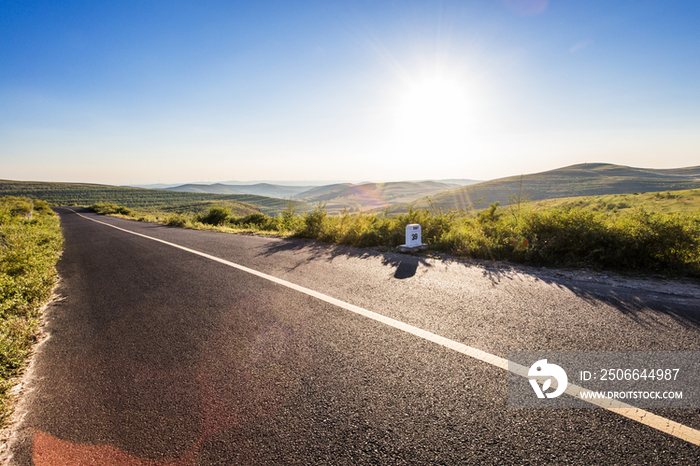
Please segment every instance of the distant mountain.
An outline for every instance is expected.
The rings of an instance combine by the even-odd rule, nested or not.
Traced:
[[[192,183],[183,185],[165,188],[164,190],[180,192],[208,193],[213,194],[241,194],[241,192],[227,186],[221,185],[196,184],[192,184]]]
[[[212,185],[213,186],[221,186],[236,190],[241,193],[259,195],[268,197],[283,198],[288,198],[305,191],[311,188],[313,186],[295,186],[277,185],[266,183],[257,183],[259,184],[247,185],[239,185],[233,186],[220,184]]]
[[[348,183],[342,183],[338,184],[334,184],[317,187],[308,190],[297,194],[294,197],[298,199],[306,199],[313,202],[326,201],[338,196],[338,194],[343,192],[347,188],[354,185]]]
[[[277,198],[288,198],[311,188],[311,186],[288,186],[274,185],[266,183],[261,183],[250,185],[227,185],[220,183],[214,184],[187,184],[173,187],[165,188],[166,190],[184,192],[210,193],[217,194],[249,194]]]
[[[442,183],[455,185],[460,186],[466,186],[483,182],[483,180],[460,179],[444,179],[440,180],[433,180]]]
[[[326,202],[329,211],[341,210],[345,207],[357,210],[382,207],[398,202],[405,203],[413,201],[422,197],[433,195],[461,186],[460,182],[466,182],[470,180],[454,180],[458,183],[448,183],[433,181],[406,182],[370,183],[355,184],[347,183],[332,184],[321,186],[297,186],[275,185],[267,183],[261,183],[250,185],[227,185],[222,183],[210,184],[200,184],[192,183],[168,188],[164,190],[182,192],[221,194],[248,194],[285,199],[291,198],[314,204],[321,202]]]
[[[177,184],[170,184],[156,183],[158,184],[128,185],[121,186],[119,187],[134,188],[155,189],[165,189],[177,186]]]
[[[277,186],[294,187],[307,187],[305,188],[322,186],[344,182],[339,180],[295,180],[252,180],[246,181],[229,180],[217,183],[229,186],[234,186],[264,184],[269,184]]]
[[[321,202],[326,203],[326,209],[331,212],[336,212],[346,208],[351,211],[368,210],[383,208],[398,203],[407,203],[426,196],[430,196],[447,191],[455,187],[454,185],[432,181],[424,181],[422,182],[404,182],[368,183],[355,185],[349,184],[339,184],[315,188],[300,194],[296,198],[310,204]]]
[[[666,191],[700,188],[700,166],[675,169],[652,169],[631,167],[602,163],[587,163],[574,165],[544,172],[519,176],[515,176],[488,181],[448,191],[432,197],[434,203],[444,208],[463,208],[481,199],[480,207],[485,207],[497,201],[503,204],[508,204],[511,193],[518,195],[522,183],[522,193],[532,200],[540,200],[567,197]],[[415,207],[428,207],[425,201],[415,202]]]

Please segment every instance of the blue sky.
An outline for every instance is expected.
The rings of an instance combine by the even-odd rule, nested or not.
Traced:
[[[114,184],[238,180],[401,180],[457,178],[487,179],[540,171],[581,162],[606,162],[663,169],[700,164],[700,2],[509,0],[402,2],[73,1],[43,2],[0,0],[0,179],[92,182]]]

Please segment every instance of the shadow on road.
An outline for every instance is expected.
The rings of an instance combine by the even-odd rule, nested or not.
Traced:
[[[310,262],[320,260],[331,261],[339,257],[348,257],[360,259],[380,258],[382,264],[395,269],[394,278],[401,280],[414,277],[419,266],[434,267],[437,259],[445,264],[458,264],[466,268],[477,268],[493,287],[516,281],[522,281],[523,277],[531,277],[537,282],[542,282],[571,292],[580,298],[592,304],[603,303],[616,309],[642,326],[662,325],[652,314],[659,313],[668,316],[685,327],[695,328],[700,327],[700,308],[698,304],[697,296],[672,294],[655,286],[654,279],[624,279],[627,284],[623,286],[615,285],[603,275],[597,276],[586,270],[572,270],[546,269],[485,261],[475,261],[461,260],[453,256],[441,255],[437,258],[373,249],[367,249],[327,244],[301,239],[291,239],[271,244],[265,249],[263,255],[269,257],[280,252],[299,252],[299,261],[294,268]]]
[[[363,259],[376,258],[381,258],[382,265],[389,266],[395,268],[394,279],[406,279],[414,276],[419,266],[432,267],[432,263],[426,257],[394,252],[357,248],[346,246],[333,245],[300,239],[289,239],[282,242],[271,244],[262,255],[268,257],[281,252],[304,252],[303,256],[294,268],[313,261],[322,260],[330,261],[341,256]]]
[[[686,328],[700,328],[700,308],[698,304],[700,295],[694,294],[698,288],[679,287],[679,292],[672,292],[673,284],[668,288],[657,286],[659,281],[666,281],[661,278],[638,279],[619,277],[611,273],[607,275],[597,274],[584,270],[569,270],[563,271],[553,268],[538,268],[505,264],[474,265],[465,263],[467,267],[480,267],[484,276],[495,286],[506,280],[510,281],[519,276],[529,276],[538,281],[570,291],[580,298],[594,305],[602,303],[612,307],[645,327],[664,325],[650,313],[658,313],[668,316]]]

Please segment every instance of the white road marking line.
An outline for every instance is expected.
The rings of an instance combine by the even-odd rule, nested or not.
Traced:
[[[155,241],[214,261],[251,274],[286,287],[363,316],[448,348],[478,360],[527,378],[528,367],[511,362],[510,369],[508,360],[449,339],[400,321],[390,318],[287,281],[211,255],[176,244],[119,227],[87,217],[70,209],[68,209],[85,219],[131,234]],[[700,430],[698,430],[619,401],[610,399],[580,398],[580,391],[586,389],[573,384],[569,384],[565,393],[638,422],[693,444],[700,446]]]

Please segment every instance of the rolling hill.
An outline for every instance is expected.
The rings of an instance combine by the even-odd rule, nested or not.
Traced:
[[[399,203],[407,203],[423,197],[440,193],[455,187],[454,185],[432,181],[425,181],[421,182],[404,182],[368,183],[355,185],[347,184],[340,184],[311,189],[295,197],[311,204],[326,203],[326,209],[330,212],[337,212],[346,208],[351,211],[369,210],[380,209]]]
[[[483,182],[483,180],[461,179],[442,179],[438,180],[433,180],[435,181],[447,184],[451,184],[459,186],[464,186],[476,184],[482,182]]]
[[[184,192],[217,194],[238,194],[242,193],[223,185],[218,185],[200,184],[191,183],[172,187],[159,188],[167,191]]]
[[[700,166],[674,169],[648,169],[601,163],[579,164],[539,173],[497,179],[455,189],[435,195],[431,199],[437,205],[445,209],[456,208],[464,208],[481,199],[480,207],[484,207],[497,201],[503,204],[508,204],[511,192],[518,195],[522,183],[522,194],[529,196],[529,200],[538,200],[570,197],[669,191],[700,188]],[[421,208],[429,206],[426,200],[420,200],[412,205]]]
[[[391,213],[405,212],[410,204],[415,208],[429,207],[428,196],[433,205],[445,209],[462,209],[479,200],[478,209],[497,201],[504,205],[508,203],[512,193],[518,195],[522,184],[522,194],[533,201],[562,198],[700,189],[700,166],[674,169],[648,169],[601,163],[574,165],[544,172],[498,179],[465,186],[434,181],[349,184],[341,183],[315,187],[277,185],[262,183],[251,185],[189,184],[167,189],[150,189],[78,183],[27,182],[0,180],[0,196],[9,195],[39,198],[56,205],[88,205],[98,202],[114,203],[132,208],[173,212],[201,212],[217,202],[241,213],[257,211],[274,215],[284,210],[293,197],[297,212],[307,212],[314,204],[325,203],[327,212],[336,213],[347,208],[351,212],[363,211],[368,212],[387,211]],[[268,196],[257,195],[252,192],[267,192]],[[247,189],[251,194],[235,193]]]
[[[248,211],[257,211],[272,215],[276,215],[287,207],[289,200],[246,194],[220,194],[172,191],[168,190],[121,187],[105,185],[78,183],[36,182],[0,180],[0,196],[18,196],[42,199],[54,205],[89,205],[99,202],[116,203],[130,208],[145,209],[172,209],[181,206],[198,210],[204,207],[199,203],[212,204],[216,201],[225,201],[232,207],[235,203],[242,204],[235,210]],[[303,212],[309,209],[308,205],[299,201],[293,201],[298,212]]]
[[[294,198],[301,199],[305,199],[316,202],[326,200],[332,199],[336,194],[353,185],[350,183],[342,183],[338,184],[332,184],[323,186],[315,187],[295,195]]]
[[[228,185],[219,183],[213,184],[188,184],[172,187],[165,188],[165,190],[183,192],[211,193],[216,194],[249,194],[277,198],[285,198],[287,199],[311,188],[310,186],[295,186],[277,185],[266,183],[260,183],[249,185]]]

